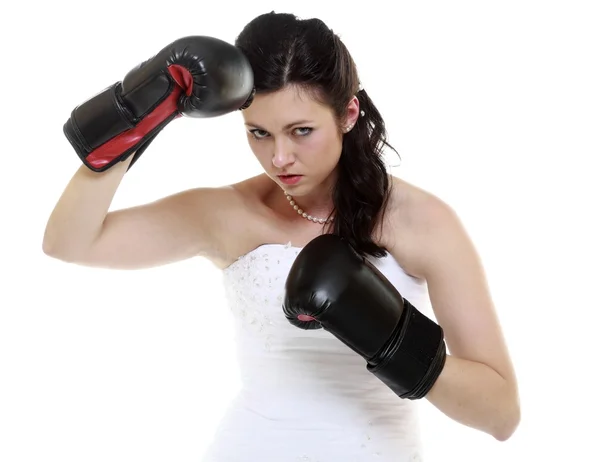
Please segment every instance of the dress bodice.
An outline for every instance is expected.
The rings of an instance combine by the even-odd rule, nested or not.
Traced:
[[[209,461],[254,461],[258,460],[320,462],[347,461],[416,461],[420,459],[416,402],[400,399],[380,381],[366,370],[366,361],[324,329],[306,330],[291,325],[283,315],[282,306],[285,281],[292,265],[301,248],[278,244],[264,244],[242,256],[222,272],[227,301],[233,315],[237,358],[240,372],[241,390],[221,425]],[[389,254],[383,258],[370,260],[404,297],[425,314],[430,310],[425,281],[410,277]],[[255,432],[252,438],[243,436],[250,431]]]

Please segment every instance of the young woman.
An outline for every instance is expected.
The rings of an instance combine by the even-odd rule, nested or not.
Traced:
[[[520,419],[517,381],[477,252],[452,208],[433,194],[388,173],[381,155],[387,144],[384,121],[359,79],[353,59],[339,37],[318,19],[301,20],[292,15],[268,13],[251,20],[232,45],[207,37],[184,37],[129,72],[123,80],[75,108],[64,131],[83,163],[67,186],[48,221],[43,246],[48,256],[83,265],[124,269],[146,268],[200,256],[222,268],[229,302],[235,316],[242,390],[222,422],[205,461],[416,461],[421,457],[415,399],[426,399],[453,420],[504,441],[512,435]],[[137,207],[108,211],[121,180],[164,126],[180,116],[215,117],[241,108],[250,147],[265,172],[235,184],[214,188],[200,186]]]

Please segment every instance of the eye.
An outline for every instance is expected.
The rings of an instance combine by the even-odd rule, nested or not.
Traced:
[[[269,133],[263,130],[259,129],[253,129],[249,131],[255,139],[260,140],[269,136]],[[294,130],[295,134],[302,137],[309,135],[314,129],[310,127],[299,127]]]
[[[255,139],[261,139],[267,136],[268,134],[266,131],[258,129],[254,129],[249,131]]]
[[[313,132],[311,131],[314,130],[310,127],[300,127],[295,130],[299,131],[298,135],[299,134],[301,136],[306,136]]]

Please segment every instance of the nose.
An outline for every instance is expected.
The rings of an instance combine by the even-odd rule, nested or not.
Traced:
[[[279,169],[283,169],[291,164],[295,161],[295,157],[293,153],[293,150],[289,144],[284,140],[280,140],[275,143],[273,155],[272,160],[273,166]]]

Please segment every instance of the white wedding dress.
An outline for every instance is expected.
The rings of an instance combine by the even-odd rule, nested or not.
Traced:
[[[290,245],[265,244],[244,255],[223,271],[223,278],[228,303],[234,315],[237,356],[240,370],[241,390],[229,407],[202,462],[413,462],[422,460],[417,415],[418,402],[400,399],[380,381],[366,370],[366,361],[325,330],[304,330],[291,325],[282,314],[282,302],[285,282],[290,268],[301,249]],[[401,294],[423,313],[431,317],[430,304],[425,283],[406,274],[389,254],[381,259],[370,259]]]

